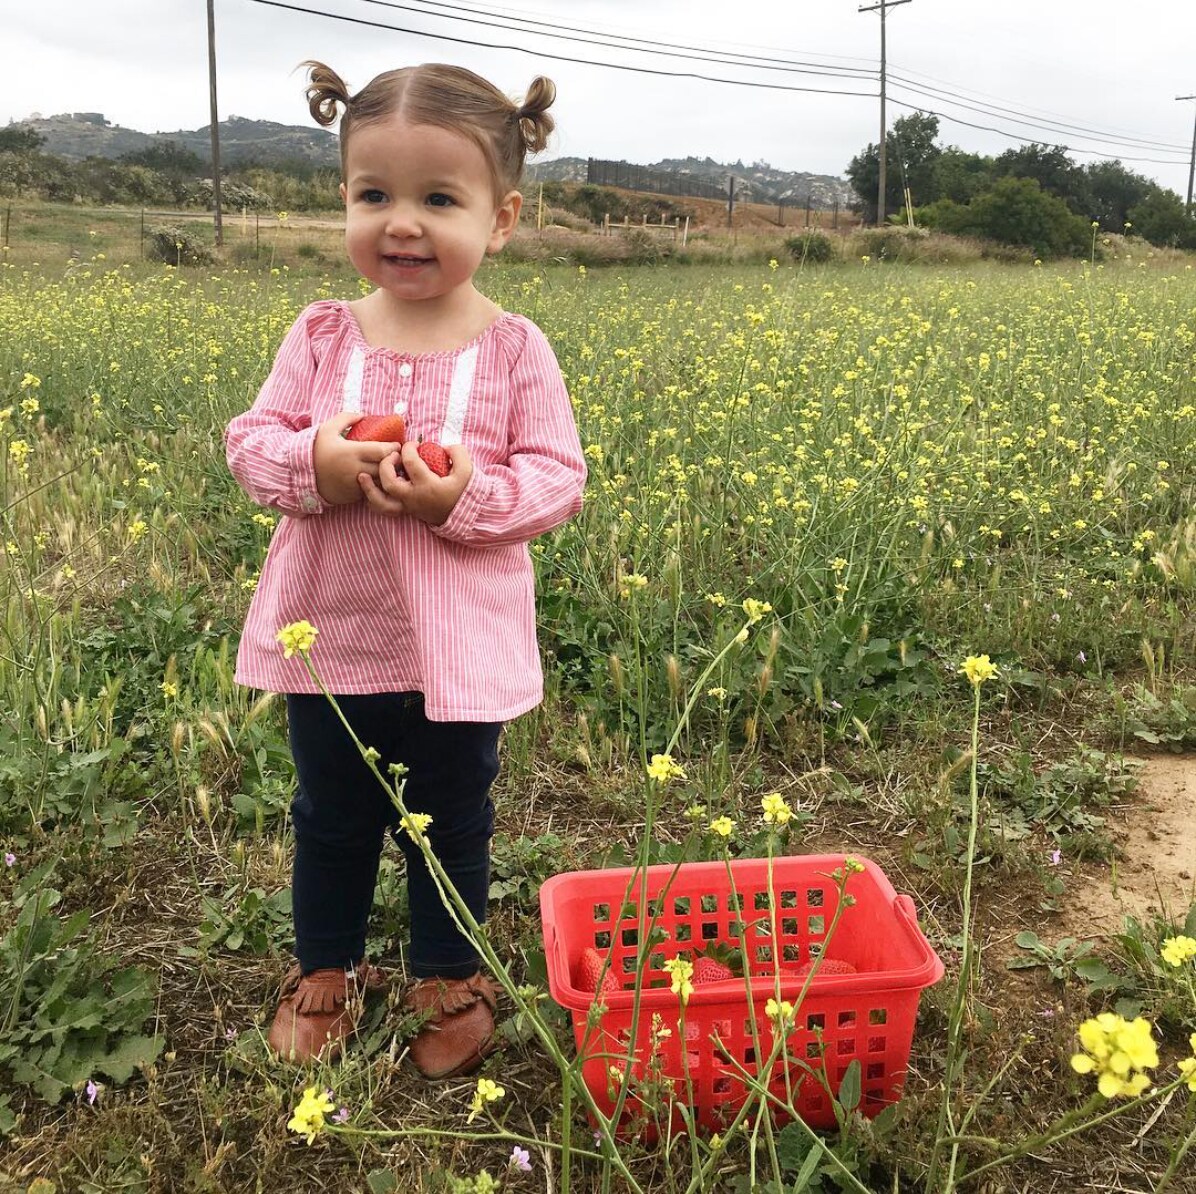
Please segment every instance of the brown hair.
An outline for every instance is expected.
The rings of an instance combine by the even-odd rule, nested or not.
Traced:
[[[340,127],[342,177],[346,172],[348,142],[354,129],[398,113],[411,122],[441,127],[469,137],[481,150],[489,165],[497,198],[518,186],[527,154],[542,151],[555,124],[547,110],[555,100],[555,85],[546,77],[536,76],[522,102],[517,104],[482,77],[462,67],[432,63],[381,73],[354,96],[343,80],[325,64],[310,60],[301,65],[311,68],[306,94],[313,119],[325,128],[336,121],[338,104],[345,108]]]

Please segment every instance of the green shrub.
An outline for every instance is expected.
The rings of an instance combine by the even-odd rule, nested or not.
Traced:
[[[907,261],[920,260],[925,257],[925,248],[930,236],[928,230],[900,225],[892,225],[878,228],[864,229],[857,233],[853,239],[853,247],[856,256],[867,256],[878,261]]]
[[[146,250],[148,258],[174,265],[207,265],[213,263],[213,253],[209,245],[195,233],[175,226],[159,226],[149,230]]]
[[[786,249],[794,259],[800,263],[822,263],[833,260],[836,256],[834,245],[830,237],[821,231],[811,229],[802,234],[787,238],[784,243]]]
[[[919,217],[923,223],[947,233],[977,237],[1009,246],[1017,246],[1040,258],[1088,255],[1092,250],[1091,228],[1087,221],[1073,213],[1062,199],[1046,192],[1032,179],[1005,176],[965,205],[944,199],[919,210]]]

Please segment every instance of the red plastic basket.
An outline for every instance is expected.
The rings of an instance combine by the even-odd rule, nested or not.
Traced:
[[[696,985],[686,1007],[684,1040],[679,1029],[679,999],[663,966],[672,957],[694,958],[712,941],[746,945],[750,970],[771,970],[778,950],[781,966],[804,964],[821,954],[840,897],[832,872],[846,864],[842,854],[776,857],[772,874],[777,938],[771,932],[767,859],[741,859],[712,862],[566,873],[544,882],[540,894],[550,992],[556,1002],[571,1012],[585,1083],[605,1115],[613,1113],[618,1086],[610,1072],[625,1072],[630,1051],[635,1078],[670,1081],[675,1098],[691,1102],[697,1123],[710,1131],[725,1126],[744,1103],[748,1089],[732,1061],[757,1074],[753,1020],[765,1058],[773,1043],[773,1026],[764,1009],[776,992],[772,975]],[[849,877],[846,890],[857,901],[844,909],[825,956],[855,965],[856,974],[816,975],[798,1009],[788,1051],[774,1066],[769,1087],[784,1099],[787,1069],[795,1110],[811,1126],[834,1126],[834,1108],[816,1070],[836,1093],[852,1060],[860,1062],[860,1110],[870,1117],[899,1098],[905,1078],[920,991],[942,978],[944,967],[918,926],[912,900],[896,893],[879,866],[860,858],[864,871]],[[587,1023],[596,996],[576,985],[579,958],[588,945],[606,957],[621,989],[602,997],[607,1008],[595,1025]],[[641,900],[646,897],[650,947],[637,1021],[632,1018]],[[796,1005],[805,978],[781,976],[781,998]],[[624,1105],[624,1123],[653,1116],[632,1097]],[[692,1102],[684,1083],[688,1068]]]

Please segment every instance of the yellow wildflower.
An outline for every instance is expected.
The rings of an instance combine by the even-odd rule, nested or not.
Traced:
[[[1111,1013],[1103,1013],[1080,1024],[1079,1035],[1084,1052],[1072,1055],[1071,1066],[1078,1074],[1098,1073],[1098,1090],[1107,1099],[1121,1096],[1137,1098],[1150,1084],[1150,1077],[1144,1071],[1160,1064],[1150,1022],[1140,1016],[1128,1022],[1122,1016]]]
[[[693,971],[693,963],[687,959],[676,957],[666,961],[663,966],[664,971],[671,976],[671,989],[672,993],[679,995],[682,1005],[686,1004],[693,991],[692,977]]]
[[[992,663],[988,655],[984,655],[967,657],[960,669],[960,673],[966,676],[970,683],[977,687],[984,682],[997,677],[999,673],[997,666]]]
[[[752,598],[747,598],[742,602],[742,607],[749,620],[749,624],[754,624],[760,621],[767,613],[772,612],[772,605],[767,602],[762,602]]]
[[[487,1104],[499,1101],[505,1096],[505,1089],[489,1078],[479,1078],[470,1105],[470,1113],[466,1122],[472,1122],[482,1111]]]
[[[685,775],[684,770],[674,762],[670,754],[654,754],[647,768],[649,777],[659,783],[665,783],[672,779],[683,779]]]
[[[1170,966],[1177,967],[1196,957],[1196,940],[1188,936],[1180,935],[1164,941],[1160,951],[1163,958]]]
[[[783,1000],[779,1002],[774,998],[770,998],[766,1003],[765,1012],[767,1018],[777,1023],[780,1028],[792,1023],[794,1012],[793,1005],[788,1001]]]
[[[725,815],[723,815],[711,821],[709,826],[710,830],[716,834],[725,838],[729,838],[735,828],[735,822]]]
[[[433,819],[428,813],[409,813],[401,819],[402,827],[414,841],[418,841],[426,832]]]
[[[300,1101],[287,1125],[290,1130],[305,1136],[309,1145],[314,1141],[316,1135],[322,1131],[325,1125],[325,1117],[335,1108],[328,1092],[320,1092],[317,1087],[312,1086],[305,1089]]]
[[[290,659],[296,652],[307,654],[312,648],[319,631],[309,621],[301,620],[282,627],[276,634],[276,640],[282,644],[284,649],[284,658]]]
[[[1178,1067],[1185,1080],[1189,1090],[1196,1093],[1196,1033],[1192,1033],[1189,1039],[1189,1044],[1194,1056],[1184,1059],[1178,1063]]]
[[[792,818],[792,811],[779,792],[773,792],[763,796],[761,802],[765,823],[784,825]]]

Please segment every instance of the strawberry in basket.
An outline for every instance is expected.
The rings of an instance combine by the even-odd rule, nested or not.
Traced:
[[[605,995],[619,992],[621,988],[615,973],[608,967],[603,974],[604,960],[595,948],[591,946],[583,950],[579,964],[576,979],[578,987],[592,993]]]
[[[702,953],[695,956],[692,982],[696,985],[701,985],[725,981],[742,976],[742,958],[738,948],[719,942],[710,942]]]
[[[857,968],[852,964],[843,960],[828,957],[824,957],[818,965],[815,977],[839,976],[857,973]],[[815,968],[815,960],[812,959],[795,968],[782,967],[782,974],[790,973],[795,977],[804,978]]]

